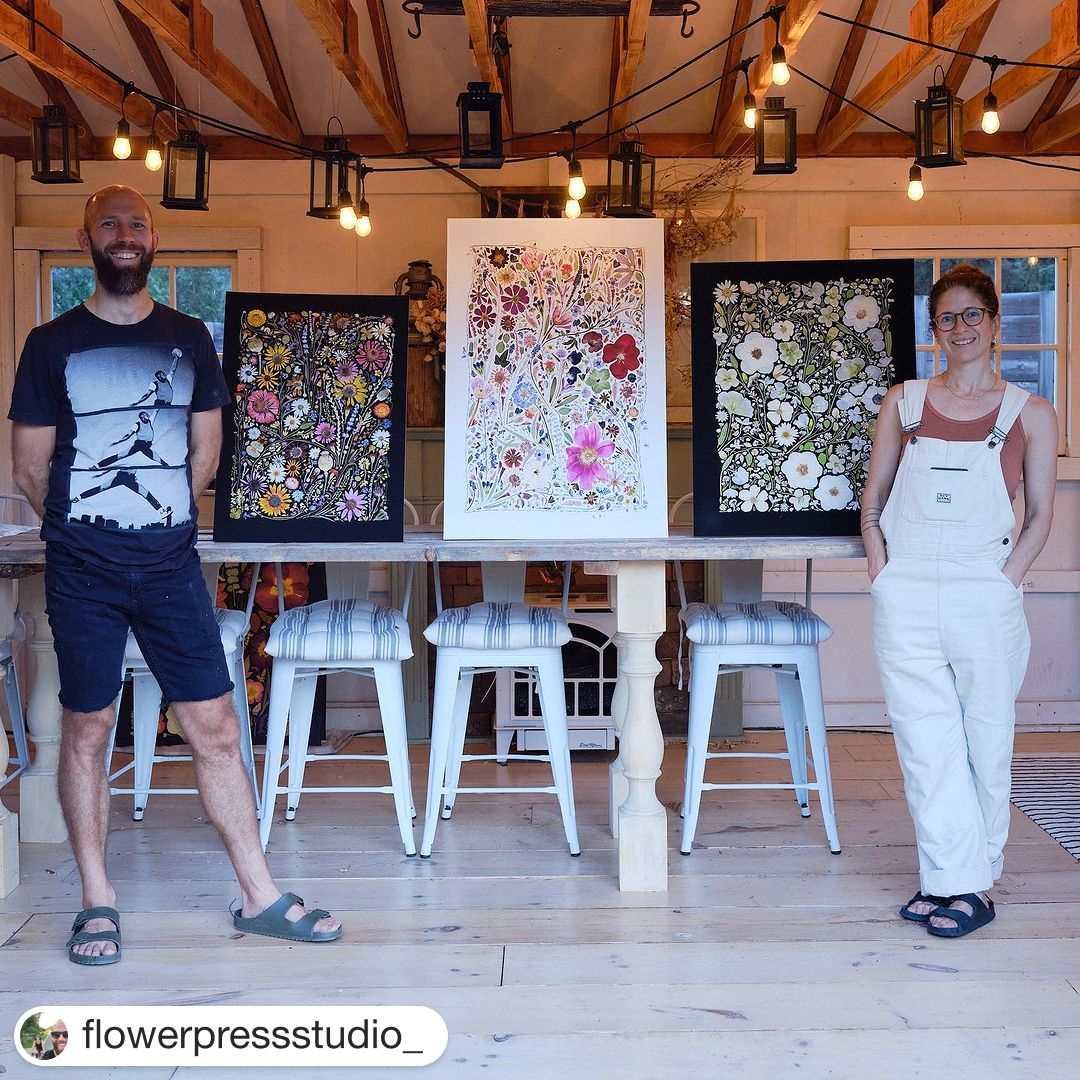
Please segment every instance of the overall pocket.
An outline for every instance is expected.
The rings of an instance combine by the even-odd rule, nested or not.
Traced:
[[[902,505],[902,513],[905,519],[916,524],[939,526],[970,527],[982,526],[986,521],[989,508],[983,471],[960,467],[926,466],[920,465],[909,469]]]

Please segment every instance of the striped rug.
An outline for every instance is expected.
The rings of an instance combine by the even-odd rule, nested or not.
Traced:
[[[1080,756],[1025,756],[1015,758],[1012,765],[1012,788],[1011,801],[1080,862]]]

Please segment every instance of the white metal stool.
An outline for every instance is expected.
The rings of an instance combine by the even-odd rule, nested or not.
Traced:
[[[566,621],[570,565],[565,566],[562,611],[510,602],[484,602],[461,608],[442,608],[438,563],[434,563],[437,616],[423,634],[437,648],[433,716],[424,832],[420,850],[421,857],[430,857],[439,817],[450,818],[457,794],[545,793],[557,795],[570,854],[580,855],[572,783],[561,647],[572,637]],[[548,749],[545,755],[503,754],[464,754],[464,748],[468,711],[474,676],[506,668],[535,675]],[[551,787],[459,787],[462,761],[505,760],[549,761],[553,780]]]
[[[407,855],[416,855],[412,824],[414,812],[401,664],[413,655],[407,618],[412,582],[412,566],[407,573],[403,611],[368,601],[368,564],[326,563],[328,593],[334,598],[285,611],[272,626],[266,650],[274,658],[271,676],[260,835],[264,849],[269,841],[277,795],[287,794],[285,820],[293,820],[303,791],[339,793],[380,793],[393,795],[402,844]],[[334,754],[334,760],[385,761],[390,768],[389,786],[303,786],[307,762],[327,759],[325,755],[310,755],[307,750],[318,676],[348,671],[370,677],[375,681],[387,754]],[[289,738],[289,757],[282,766],[286,732]],[[414,524],[420,523],[413,506],[405,502]],[[282,786],[278,776],[287,769],[287,782]]]

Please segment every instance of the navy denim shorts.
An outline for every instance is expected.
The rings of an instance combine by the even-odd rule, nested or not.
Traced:
[[[108,571],[52,545],[48,546],[45,576],[46,606],[59,668],[60,702],[64,708],[78,712],[96,712],[115,702],[122,685],[125,646],[130,628],[167,702],[211,700],[229,692],[233,687],[213,609],[196,554],[180,569],[131,572]]]

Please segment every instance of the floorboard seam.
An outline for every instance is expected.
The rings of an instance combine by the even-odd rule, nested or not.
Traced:
[[[6,945],[12,941],[29,923],[33,919],[34,915],[30,914],[26,918],[4,941],[1,945]]]
[[[505,984],[505,971],[507,947],[503,944],[502,948],[499,987],[503,987]]]

